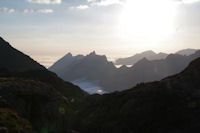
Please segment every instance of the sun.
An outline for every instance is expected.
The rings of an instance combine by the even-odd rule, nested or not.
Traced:
[[[177,12],[176,9],[176,5],[174,1],[168,0],[127,0],[125,6],[124,4],[124,9],[121,14],[120,21],[120,31],[122,35],[123,36],[127,38],[156,39],[161,39],[170,35],[174,32],[175,28],[174,24],[175,22],[175,17]]]

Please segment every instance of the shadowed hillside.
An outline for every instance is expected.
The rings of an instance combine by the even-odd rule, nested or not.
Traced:
[[[3,48],[3,53],[0,53],[1,55],[8,56],[9,61],[5,59],[1,60],[0,77],[0,132],[5,133],[63,133],[68,132],[68,115],[82,98],[88,94],[82,91],[79,87],[72,84],[73,83],[66,82],[59,78],[56,74],[49,71],[27,56],[18,51],[14,49],[7,43],[0,44]]]
[[[0,112],[4,110],[4,111],[7,110],[6,113],[11,113],[16,111],[21,117],[23,117],[21,120],[17,117],[19,123],[26,122],[29,127],[29,123],[30,122],[32,124],[35,131],[40,132],[56,132],[60,133],[66,131],[67,131],[66,124],[67,126],[67,114],[70,109],[69,107],[70,105],[70,101],[65,97],[60,94],[60,93],[50,86],[44,83],[38,81],[19,79],[21,78],[0,78],[0,90],[1,98],[10,106],[6,107],[2,105],[1,107],[0,105]],[[7,119],[7,120],[2,118],[4,114],[0,113],[0,123],[3,127],[8,129],[9,133],[15,133],[11,131],[14,130],[13,128],[8,125],[13,121],[11,119]],[[21,130],[19,133],[23,133],[21,129],[14,129],[16,130]],[[24,118],[28,120],[29,122],[28,122],[22,119]],[[17,126],[17,124],[13,123],[13,126]],[[62,123],[66,121],[65,125]],[[26,127],[31,130],[31,125],[30,128]],[[8,115],[10,114],[6,114],[4,115]],[[19,128],[21,127],[17,127],[15,128]]]
[[[39,69],[44,69],[42,70],[46,69],[41,65],[32,59],[28,56],[19,51],[14,48],[7,42],[0,37],[0,68],[4,68],[8,69],[12,71],[22,71],[29,70],[34,69],[32,70]]]
[[[117,92],[101,96],[99,95],[93,95],[86,98],[82,103],[80,108],[78,108],[71,118],[71,128],[78,131],[82,133],[92,133],[96,132],[101,133],[190,133],[188,132],[197,133],[200,131],[200,96],[199,92],[200,86],[200,57],[194,61],[182,72],[180,74],[169,77],[157,82],[148,83],[140,84],[133,88],[122,92]]]
[[[84,92],[78,87],[72,84],[73,83],[66,82],[61,79],[54,73],[49,71],[45,68],[36,62],[26,55],[15,49],[8,43],[1,38],[0,39],[0,48],[1,46],[0,53],[1,62],[0,65],[0,76],[3,77],[16,77],[21,78],[34,80],[44,82],[48,84],[49,84],[55,88],[65,96],[69,97],[70,98],[79,98],[85,95],[86,93]]]

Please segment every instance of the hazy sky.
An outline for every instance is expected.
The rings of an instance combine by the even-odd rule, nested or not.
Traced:
[[[200,2],[197,0],[119,0],[0,0],[0,35],[12,44],[16,48],[22,51],[47,66],[57,59],[69,52],[73,54],[86,54],[94,50],[100,54],[105,54],[110,58],[115,58],[119,57],[130,56],[138,52],[152,49],[156,52],[166,52],[168,53],[187,48],[200,48]]]

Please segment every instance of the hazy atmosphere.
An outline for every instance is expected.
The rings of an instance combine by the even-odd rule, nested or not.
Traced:
[[[0,0],[0,133],[200,133],[200,0]]]
[[[199,40],[200,42],[200,2],[196,0],[130,0],[0,0],[0,17],[1,21],[0,26],[1,31],[0,35],[11,42],[14,47],[29,55],[47,67],[53,64],[58,59],[70,51],[74,55],[81,54],[85,55],[88,54],[94,50],[99,54],[105,54],[111,60],[121,57],[127,57],[146,50],[152,50],[156,52],[161,52],[170,53],[187,48],[192,48],[199,49],[200,47]]]

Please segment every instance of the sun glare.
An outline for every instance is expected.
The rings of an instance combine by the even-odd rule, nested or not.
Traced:
[[[120,32],[123,37],[130,38],[135,38],[148,39],[146,38],[152,39],[156,38],[157,39],[161,39],[170,35],[175,31],[174,20],[175,22],[176,10],[176,5],[174,1],[166,0],[127,0],[126,4],[124,5],[124,9],[121,15],[120,20]]]

